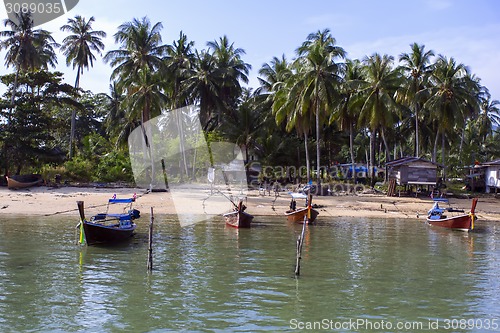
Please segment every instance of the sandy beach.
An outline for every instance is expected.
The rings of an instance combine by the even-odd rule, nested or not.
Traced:
[[[152,206],[156,214],[188,214],[193,212],[193,203],[188,200],[175,200],[175,206],[170,192],[159,192],[147,193],[145,189],[131,188],[65,187],[54,188],[42,186],[28,189],[10,190],[5,187],[0,187],[0,218],[9,215],[27,215],[48,216],[59,215],[77,217],[76,201],[83,199],[88,215],[104,211],[107,201],[115,194],[120,198],[132,197],[136,193],[137,197],[134,207],[147,214]],[[320,218],[331,217],[401,218],[423,218],[432,205],[432,200],[428,198],[400,197],[388,197],[382,194],[361,194],[359,195],[345,195],[314,197],[313,203],[319,206]],[[257,191],[249,191],[246,199],[247,211],[256,216],[264,216],[281,215],[288,209],[290,197],[285,191],[276,196],[272,193],[264,196]],[[476,213],[480,220],[493,221],[500,221],[500,199],[493,196],[480,197]],[[471,199],[448,198],[452,207],[470,210]],[[227,207],[227,211],[231,210],[231,205],[226,199],[223,207]]]

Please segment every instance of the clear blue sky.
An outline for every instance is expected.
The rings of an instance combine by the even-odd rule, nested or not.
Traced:
[[[117,49],[112,37],[121,23],[146,16],[154,23],[161,21],[163,25],[163,43],[170,43],[178,37],[181,30],[194,42],[197,49],[204,49],[207,42],[225,35],[237,46],[247,51],[244,60],[252,65],[249,86],[258,87],[257,73],[262,64],[271,60],[273,56],[286,55],[288,59],[294,58],[296,49],[305,39],[309,33],[329,28],[337,43],[347,51],[349,58],[361,58],[376,52],[389,54],[397,58],[400,53],[410,51],[409,45],[416,41],[437,53],[452,57],[470,67],[471,71],[482,79],[482,84],[488,87],[494,99],[500,99],[500,0],[434,0],[394,1],[344,0],[276,1],[270,0],[238,1],[196,0],[186,1],[132,0],[116,1],[80,0],[79,4],[66,15],[42,26],[46,30],[52,31],[59,42],[65,37],[58,29],[70,18],[78,14],[87,17],[95,16],[94,29],[107,31],[106,50]],[[110,67],[99,60],[89,72],[85,72],[81,80],[81,87],[97,92],[108,92]],[[70,68],[66,68],[64,59],[61,55],[58,70],[65,71],[67,82],[73,84],[75,74]],[[0,14],[1,19],[6,18],[5,10],[1,7]],[[5,54],[0,54],[2,62]],[[2,65],[1,73],[6,72]]]

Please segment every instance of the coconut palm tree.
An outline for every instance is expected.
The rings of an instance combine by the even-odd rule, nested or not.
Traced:
[[[248,83],[248,75],[251,68],[251,65],[243,61],[242,56],[246,53],[243,49],[235,47],[234,43],[230,43],[226,35],[216,40],[207,43],[208,51],[212,54],[216,69],[216,74],[218,78],[218,98],[220,99],[222,108],[218,114],[217,124],[219,124],[221,114],[235,118],[235,110],[238,102],[238,98],[241,96],[242,90],[241,82]]]
[[[130,22],[126,22],[118,27],[118,32],[114,34],[115,43],[120,44],[120,49],[108,51],[104,57],[105,62],[109,62],[114,69],[111,76],[112,79],[117,79],[119,85],[123,85],[125,81],[129,82],[138,76],[141,71],[144,73],[146,68],[151,71],[159,70],[163,65],[163,56],[166,54],[167,46],[162,44],[162,40],[160,32],[163,26],[160,21],[152,26],[150,21],[146,16],[139,20],[135,18]]]
[[[352,168],[353,181],[356,183],[355,161],[354,152],[354,129],[357,125],[357,120],[359,116],[361,105],[359,102],[359,92],[364,82],[361,63],[359,60],[348,60],[346,62],[346,69],[342,84],[340,88],[340,97],[334,105],[334,109],[329,120],[330,123],[337,122],[341,130],[347,130],[349,133],[349,146]]]
[[[269,64],[267,63],[264,64],[259,71],[259,75],[258,79],[261,86],[256,90],[256,94],[264,94],[267,96],[271,96],[275,92],[281,88],[287,80],[292,74],[289,64],[284,54],[283,54],[281,58],[274,57]]]
[[[315,115],[316,129],[317,169],[317,179],[318,189],[320,189],[321,177],[321,156],[320,152],[321,142],[321,137],[320,130],[325,119],[331,109],[334,98],[338,95],[338,88],[342,79],[341,76],[343,66],[335,62],[337,58],[345,58],[345,53],[344,49],[336,45],[336,40],[332,37],[329,29],[309,34],[305,42],[296,50],[299,58],[296,60],[302,64],[300,75],[299,85],[304,87],[301,98],[301,104],[306,108],[310,108]]]
[[[479,110],[477,95],[480,89],[478,82],[470,77],[468,68],[462,64],[458,64],[453,57],[449,59],[440,55],[436,63],[432,74],[430,78],[430,86],[421,92],[429,95],[429,99],[425,102],[424,107],[434,111],[431,115],[433,121],[436,125],[437,131],[434,144],[433,161],[436,161],[438,138],[440,134],[442,141],[442,155],[443,173],[445,178],[446,174],[445,151],[445,136],[452,131],[456,124],[461,124],[463,127],[471,109]]]
[[[407,103],[412,110],[415,118],[415,156],[420,156],[419,131],[419,110],[423,103],[417,99],[417,93],[425,87],[428,78],[432,71],[431,59],[434,55],[433,50],[425,51],[425,46],[414,43],[410,45],[411,49],[411,53],[402,53],[399,57],[399,61],[402,62],[402,68],[407,77],[400,96],[401,100]]]
[[[301,98],[304,94],[306,87],[305,82],[301,80],[299,62],[296,62],[291,65],[293,68],[292,73],[273,95],[272,111],[277,125],[285,123],[285,129],[288,133],[295,129],[299,137],[304,137],[307,183],[311,180],[310,162],[308,144],[309,133],[311,130],[311,125],[314,121],[314,114],[310,106],[304,105]]]
[[[92,24],[95,20],[93,16],[87,21],[82,17],[78,15],[73,18],[68,19],[68,23],[60,28],[63,31],[71,34],[63,39],[63,43],[61,49],[66,57],[66,66],[72,64],[73,69],[77,68],[77,73],[75,83],[75,88],[79,88],[80,77],[83,73],[83,68],[89,69],[89,66],[93,68],[93,63],[96,58],[92,51],[99,53],[104,49],[104,45],[101,39],[106,37],[105,31],[93,31]],[[75,132],[76,110],[72,110],[71,118],[70,144],[69,149],[69,158],[73,158],[73,144]]]
[[[385,136],[385,129],[394,123],[394,114],[398,107],[394,98],[394,94],[401,84],[401,76],[399,71],[393,68],[393,63],[394,57],[376,53],[371,56],[367,57],[363,60],[364,66],[365,86],[362,90],[362,94],[363,104],[361,108],[359,121],[370,129],[370,168],[369,172],[372,179],[372,187],[374,184],[375,178],[373,173],[375,164],[375,136],[379,130],[385,145],[386,155],[387,162],[390,157],[389,150]]]
[[[103,31],[96,31],[92,29],[92,24],[96,19],[92,16],[88,21],[83,17],[78,15],[73,18],[68,19],[67,24],[62,26],[60,29],[65,32],[69,32],[71,34],[63,39],[61,50],[66,57],[66,66],[72,65],[73,69],[77,68],[77,74],[75,82],[75,88],[79,88],[80,77],[83,73],[83,68],[89,69],[89,67],[93,67],[93,63],[96,59],[96,58],[92,51],[96,51],[99,55],[105,47],[101,39],[106,37],[106,33]]]
[[[25,13],[21,11],[15,14],[15,19],[4,19],[4,26],[11,29],[0,32],[0,37],[6,38],[0,42],[0,50],[6,49],[5,65],[8,69],[11,65],[15,68],[16,74],[11,93],[11,105],[13,105],[17,89],[18,78],[20,73],[31,71],[38,69],[47,69],[49,65],[54,68],[57,63],[57,57],[54,50],[59,46],[48,31],[40,29],[33,29],[33,19],[30,12]]]
[[[187,91],[182,89],[182,83],[187,77],[194,65],[196,58],[194,51],[194,41],[189,41],[186,35],[181,31],[179,34],[179,39],[166,47],[166,56],[164,60],[168,81],[169,89],[166,90],[170,92],[172,105],[171,106],[173,110],[187,105],[189,97]]]
[[[204,130],[213,129],[216,127],[216,110],[223,109],[221,97],[219,97],[220,91],[220,78],[218,74],[214,56],[203,49],[201,52],[195,51],[195,60],[193,66],[188,72],[185,79],[182,83],[184,91],[190,91],[190,103],[198,103],[200,106],[200,120]]]

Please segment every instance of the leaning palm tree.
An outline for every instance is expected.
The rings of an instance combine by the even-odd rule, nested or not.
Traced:
[[[425,46],[414,43],[410,45],[411,49],[411,53],[402,53],[399,57],[399,61],[403,63],[402,68],[407,76],[407,80],[406,80],[401,93],[401,100],[407,103],[412,110],[415,118],[415,156],[420,156],[419,131],[419,110],[423,103],[417,99],[417,92],[424,89],[428,78],[432,71],[432,67],[430,63],[434,54],[433,50],[425,51]]]
[[[361,108],[359,121],[370,129],[370,168],[369,173],[372,179],[372,187],[375,180],[374,174],[375,160],[375,137],[377,132],[380,131],[386,149],[386,160],[389,160],[389,150],[385,136],[385,129],[391,126],[394,122],[394,114],[398,107],[394,98],[394,94],[401,84],[401,76],[399,71],[393,68],[393,56],[381,55],[376,53],[371,56],[364,59],[364,64],[365,86],[362,90],[362,94],[363,104]]]
[[[80,77],[83,73],[83,68],[89,69],[89,66],[93,68],[93,63],[96,58],[92,51],[99,53],[104,49],[104,45],[101,39],[106,37],[105,31],[93,31],[92,24],[95,20],[93,16],[87,21],[82,17],[78,15],[73,18],[68,19],[68,23],[60,28],[63,31],[71,34],[63,39],[63,44],[61,49],[66,57],[66,66],[72,64],[73,69],[77,68],[77,73],[75,83],[75,88],[79,88]],[[73,144],[75,132],[76,110],[72,110],[69,152],[69,158],[73,158]]]
[[[30,12],[21,12],[15,14],[15,19],[8,19],[4,20],[4,26],[11,29],[0,32],[0,37],[6,38],[0,42],[0,51],[6,49],[5,65],[8,69],[11,65],[15,68],[16,74],[11,93],[11,104],[13,106],[17,89],[18,78],[21,73],[31,71],[38,69],[47,69],[48,66],[55,67],[57,59],[54,49],[59,46],[48,31],[40,29],[34,30],[33,19]]]
[[[302,91],[301,102],[306,108],[310,107],[315,115],[316,129],[317,166],[317,179],[318,189],[320,189],[321,177],[321,156],[320,152],[321,142],[320,130],[323,122],[331,109],[333,101],[338,94],[338,88],[342,79],[342,65],[335,62],[337,58],[345,58],[345,53],[344,49],[336,45],[336,41],[331,35],[329,29],[309,34],[306,41],[298,48],[297,53],[299,56],[298,61],[303,64],[299,84],[306,88]]]

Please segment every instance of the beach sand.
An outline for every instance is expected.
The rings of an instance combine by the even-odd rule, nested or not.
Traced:
[[[73,187],[69,186],[54,188],[42,186],[28,189],[10,190],[5,187],[0,187],[0,219],[8,215],[49,216],[60,215],[75,218],[79,217],[75,201],[81,200],[85,201],[86,216],[105,211],[107,202],[115,193],[118,198],[132,197],[136,192],[137,198],[134,207],[144,213],[149,213],[150,207],[154,207],[155,214],[188,214],[193,213],[193,203],[188,200],[175,200],[175,206],[170,192],[159,192],[147,193],[145,189],[123,188]],[[431,198],[397,197],[388,197],[382,194],[360,194],[354,195],[319,196],[313,197],[313,204],[320,206],[316,209],[320,212],[318,219],[329,217],[399,218],[414,218],[425,219],[427,211],[431,208],[432,202]],[[289,206],[290,197],[285,191],[276,196],[272,193],[265,196],[257,191],[249,191],[245,203],[250,214],[257,216],[282,216]],[[500,221],[500,199],[493,196],[479,198],[476,214],[481,221]],[[467,199],[449,198],[452,207],[466,210],[470,210],[471,200]],[[222,210],[230,211],[232,206],[227,199],[220,198],[223,202]]]

